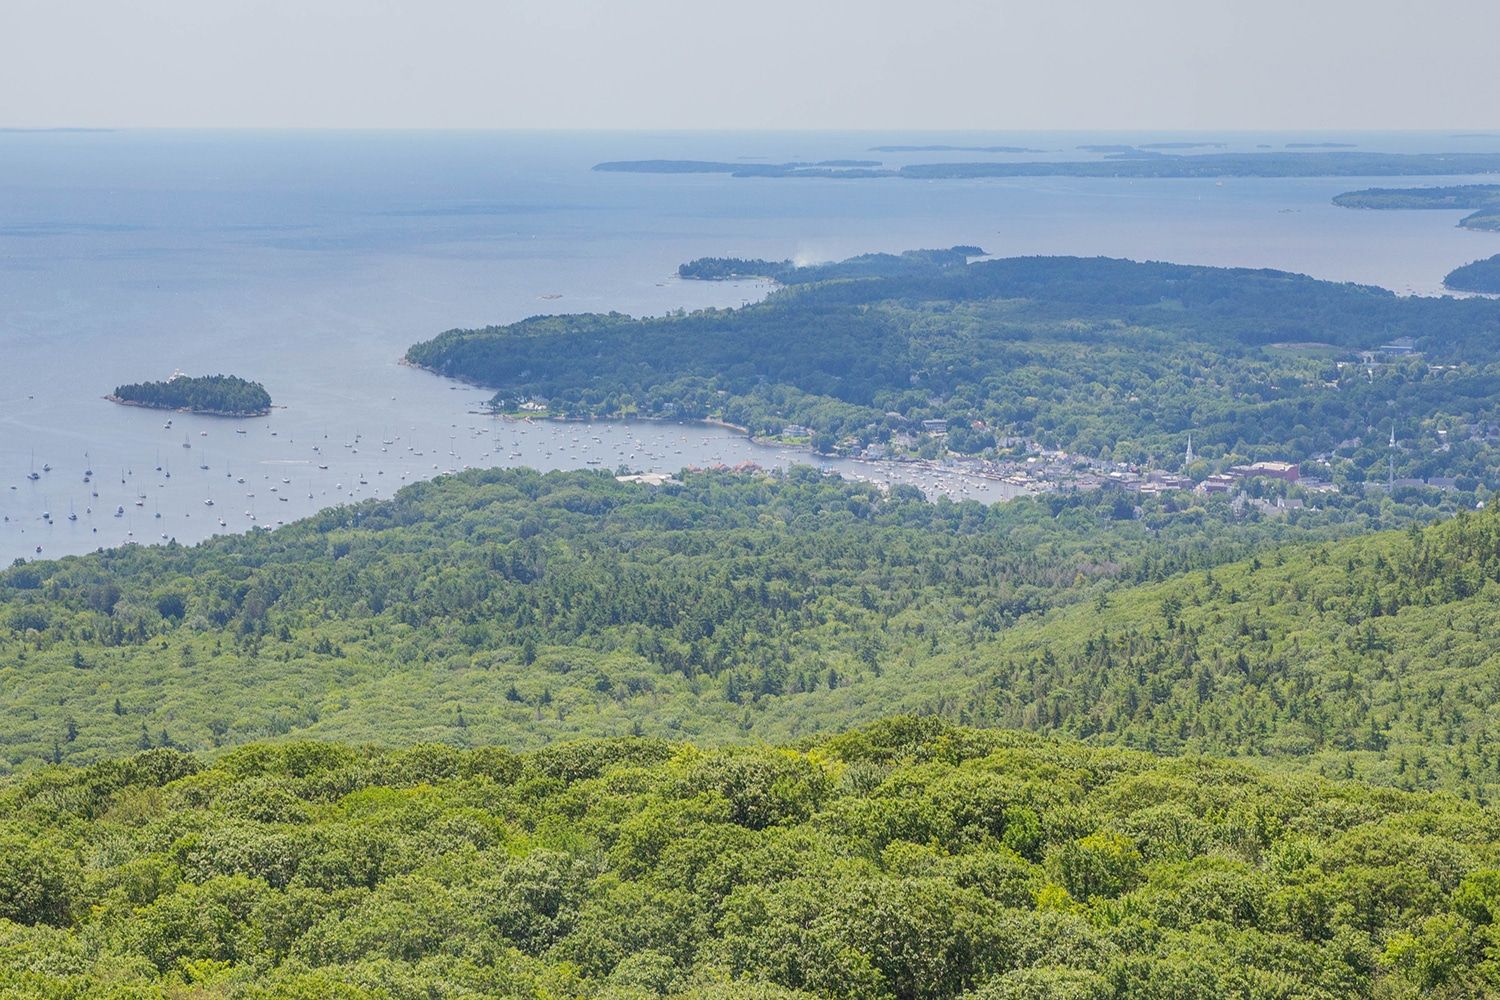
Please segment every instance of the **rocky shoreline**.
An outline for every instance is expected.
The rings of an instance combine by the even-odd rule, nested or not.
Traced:
[[[185,407],[174,407],[159,405],[141,401],[127,399],[113,394],[108,394],[101,398],[120,405],[173,412],[238,419],[269,416],[271,411],[270,407],[252,411],[226,411]]]

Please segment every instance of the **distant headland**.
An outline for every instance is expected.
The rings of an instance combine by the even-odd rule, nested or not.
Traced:
[[[230,417],[251,417],[268,415],[273,401],[262,384],[231,375],[216,375],[193,377],[175,371],[167,380],[120,385],[105,398],[120,404]]]
[[[1500,294],[1500,254],[1470,263],[1455,269],[1444,278],[1444,286],[1457,291],[1491,294]]]
[[[595,171],[657,174],[722,173],[738,177],[855,179],[894,178],[933,180],[1003,177],[1059,176],[1154,179],[1168,178],[1426,176],[1500,173],[1500,153],[1380,153],[1318,147],[1310,151],[1239,153],[1227,152],[1184,154],[1159,152],[1160,143],[1154,148],[1127,146],[1092,146],[1080,148],[1105,155],[1093,160],[1029,160],[1006,162],[919,163],[893,168],[846,168],[830,165],[839,161],[749,164],[693,160],[662,160],[612,161],[594,165]]]
[[[1350,208],[1384,210],[1468,210],[1472,213],[1462,218],[1457,224],[1462,228],[1484,231],[1500,231],[1500,185],[1479,184],[1417,188],[1374,188],[1342,193],[1333,199],[1335,205]]]

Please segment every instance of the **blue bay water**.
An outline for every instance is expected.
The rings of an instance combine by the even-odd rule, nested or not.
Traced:
[[[887,163],[1021,158],[1004,154],[868,152],[886,144],[1022,145],[1071,159],[1083,143],[1183,140],[1184,136],[910,134],[205,132],[126,131],[93,133],[0,133],[0,557],[56,556],[129,541],[184,540],[289,520],[330,504],[389,494],[403,484],[453,468],[499,464],[675,470],[687,464],[809,461],[796,451],[763,448],[720,429],[644,424],[509,424],[472,413],[487,394],[396,364],[408,344],[453,327],[506,322],[541,312],[615,310],[637,314],[744,302],[764,294],[765,285],[679,282],[675,265],[702,254],[832,259],[864,252],[973,242],[996,254],[1100,254],[1193,263],[1274,267],[1433,295],[1452,266],[1500,251],[1500,236],[1457,230],[1458,212],[1353,212],[1330,205],[1337,192],[1373,184],[1459,183],[1463,178],[1157,180],[1030,178],[959,181],[768,179],[591,172],[593,163],[610,159],[693,158],[753,162],[877,159]],[[118,383],[164,377],[173,370],[235,373],[266,383],[279,408],[265,420],[229,421],[120,407],[101,399]],[[1500,151],[1500,137],[1399,134],[1332,137],[1371,151]],[[1196,136],[1241,150],[1328,138],[1315,135]],[[937,484],[959,496],[998,499],[1003,486]]]

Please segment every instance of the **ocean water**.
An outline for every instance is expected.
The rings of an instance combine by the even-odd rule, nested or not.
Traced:
[[[326,505],[393,493],[401,484],[451,469],[494,464],[675,470],[689,464],[813,461],[795,450],[763,448],[720,429],[648,424],[512,424],[473,413],[487,393],[397,365],[408,344],[450,328],[506,322],[542,312],[616,310],[638,314],[746,302],[765,293],[763,283],[693,283],[674,278],[676,264],[702,254],[832,259],[863,252],[972,242],[995,254],[1096,254],[1208,264],[1274,267],[1435,295],[1452,266],[1500,251],[1500,236],[1457,230],[1458,212],[1350,212],[1329,204],[1339,191],[1375,184],[1461,183],[1465,178],[1158,180],[1027,178],[959,181],[738,179],[722,175],[650,175],[591,172],[593,163],[611,159],[694,158],[754,162],[853,158],[900,163],[1009,158],[1006,154],[868,152],[886,144],[1022,145],[1073,158],[1085,142],[1214,141],[1236,150],[1329,139],[1387,151],[1500,151],[1500,137],[1432,134],[1159,136],[1059,134],[471,133],[121,131],[117,132],[0,132],[0,559],[51,557],[127,542],[184,541],[294,519]],[[267,419],[231,421],[115,406],[101,398],[118,383],[164,377],[173,370],[236,373],[266,383],[278,407]],[[931,482],[920,484],[990,501],[1008,494],[1000,484]],[[872,467],[835,463],[849,475],[875,475]]]

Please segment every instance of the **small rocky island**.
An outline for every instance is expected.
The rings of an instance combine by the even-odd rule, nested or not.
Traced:
[[[271,398],[262,384],[231,375],[215,375],[194,377],[175,371],[167,380],[120,385],[106,399],[122,404],[229,417],[267,416],[272,404]]]

